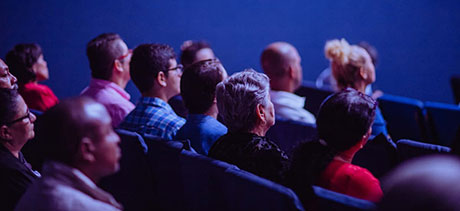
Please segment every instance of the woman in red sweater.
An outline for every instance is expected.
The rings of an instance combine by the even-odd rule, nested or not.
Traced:
[[[320,109],[317,120],[318,140],[301,144],[294,153],[290,171],[287,176],[288,180],[286,184],[296,191],[299,197],[304,203],[307,208],[312,201],[313,197],[313,190],[311,186],[316,185],[337,192],[359,198],[376,202],[382,197],[382,191],[379,182],[368,170],[352,164],[351,162],[356,152],[360,150],[367,141],[372,131],[371,126],[374,120],[377,103],[370,97],[352,88],[348,88],[340,92],[333,94],[324,101]]]
[[[43,81],[49,78],[47,63],[44,59],[42,49],[38,44],[33,43],[31,44],[19,44],[7,53],[6,60],[11,72],[17,77],[19,86],[19,91],[29,108],[41,111],[45,111],[51,107],[58,103],[58,99],[49,87],[45,85],[38,84],[39,81]]]

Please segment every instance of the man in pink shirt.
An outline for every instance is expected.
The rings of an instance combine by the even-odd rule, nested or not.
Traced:
[[[104,33],[91,40],[87,45],[87,55],[90,65],[92,78],[88,87],[87,87],[82,91],[81,95],[90,97],[105,106],[109,113],[112,119],[112,126],[117,127],[130,111],[134,109],[134,104],[129,101],[130,96],[124,89],[130,79],[129,66],[132,53],[128,48],[126,44],[117,33]]]

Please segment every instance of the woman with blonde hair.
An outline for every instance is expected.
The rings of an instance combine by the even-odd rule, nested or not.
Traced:
[[[335,39],[327,42],[325,46],[325,56],[330,60],[331,64],[332,75],[337,82],[337,87],[341,90],[348,88],[352,88],[364,93],[367,86],[376,81],[375,68],[369,54],[365,49],[356,45],[351,45],[344,39],[339,40]],[[372,135],[375,136],[381,133],[388,137],[385,120],[384,120],[379,108],[377,108],[375,120],[372,126]]]

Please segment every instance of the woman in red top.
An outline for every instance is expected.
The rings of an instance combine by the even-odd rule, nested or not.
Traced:
[[[287,176],[288,179],[287,184],[297,193],[299,197],[304,203],[306,207],[309,207],[313,198],[313,192],[312,185],[316,185],[333,191],[359,198],[376,202],[382,197],[382,191],[379,182],[368,170],[352,164],[351,162],[356,152],[360,150],[367,141],[372,131],[371,126],[375,118],[376,102],[370,97],[352,88],[348,88],[340,92],[333,94],[324,101],[320,109],[317,120],[318,140],[301,144],[294,153],[290,171]]]
[[[49,78],[47,63],[44,59],[41,47],[37,44],[33,43],[34,44],[19,44],[7,53],[6,60],[11,72],[17,77],[19,86],[19,91],[29,108],[41,111],[44,111],[58,103],[58,99],[49,87],[45,85],[38,84],[39,81],[43,81]]]

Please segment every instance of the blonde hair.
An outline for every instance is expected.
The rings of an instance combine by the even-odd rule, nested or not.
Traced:
[[[354,45],[350,45],[346,40],[342,38],[341,40],[336,39],[326,42],[325,49],[325,55],[331,62],[331,68],[333,77],[336,79],[338,88],[343,89],[349,87],[355,88],[354,85],[356,81],[361,79],[359,73],[359,69],[365,65],[366,59],[362,52],[367,53],[364,49],[358,46]]]

